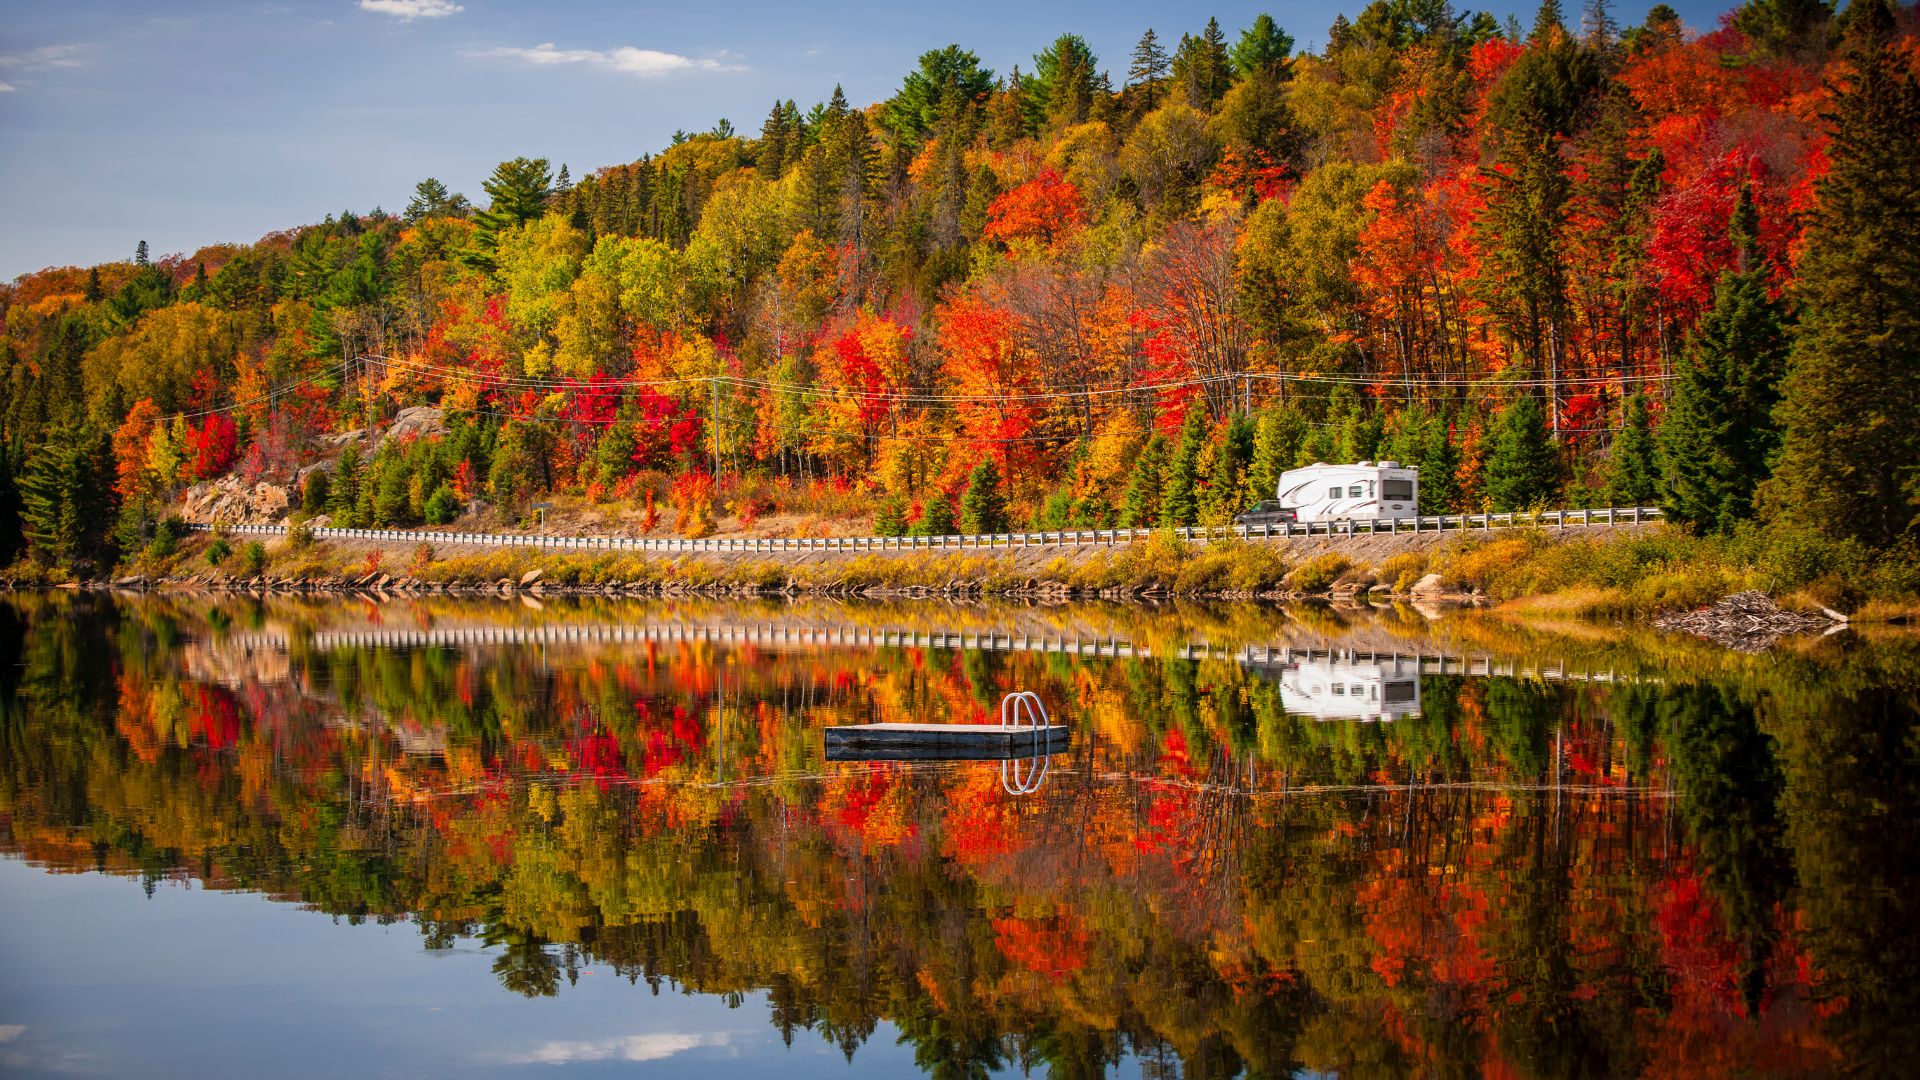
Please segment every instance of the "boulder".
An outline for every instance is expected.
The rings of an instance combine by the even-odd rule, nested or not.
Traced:
[[[1429,573],[1418,580],[1410,590],[1411,594],[1416,596],[1444,594],[1446,590],[1442,576],[1437,573]]]
[[[520,587],[525,588],[533,585],[541,579],[543,571],[537,568],[524,573],[519,581]]]
[[[291,503],[288,489],[265,481],[248,485],[240,476],[230,475],[214,481],[194,485],[184,494],[181,516],[190,521],[202,523],[235,524],[266,524],[278,522],[285,517]]]

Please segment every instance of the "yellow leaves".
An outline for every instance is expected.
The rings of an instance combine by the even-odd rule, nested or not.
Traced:
[[[588,237],[557,214],[550,214],[502,234],[495,255],[500,277],[507,290],[507,316],[518,327],[537,336],[551,332],[558,314],[561,300],[580,272],[588,250]]]

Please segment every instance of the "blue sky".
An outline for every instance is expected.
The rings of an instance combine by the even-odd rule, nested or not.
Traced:
[[[222,240],[244,242],[345,209],[402,208],[417,180],[431,175],[483,202],[479,183],[501,159],[524,154],[569,164],[575,176],[661,148],[675,129],[702,130],[724,116],[742,130],[756,131],[773,99],[792,97],[804,106],[827,96],[837,81],[856,105],[886,98],[922,51],[958,41],[1000,72],[1022,63],[1062,31],[1081,33],[1120,83],[1131,46],[1148,25],[1170,42],[1204,25],[1204,8],[1174,0],[1111,0],[1069,3],[633,3],[614,0],[271,0],[169,3],[0,0],[0,281],[42,267],[126,258],[141,238],[159,255]],[[1321,42],[1334,12],[1364,5],[1283,2],[1215,4],[1212,11],[1231,35],[1267,10],[1305,47]],[[1673,4],[1693,26],[1711,24],[1720,5],[1698,1]],[[1534,3],[1484,6],[1530,20]],[[1616,18],[1635,23],[1645,12],[1623,5]]]

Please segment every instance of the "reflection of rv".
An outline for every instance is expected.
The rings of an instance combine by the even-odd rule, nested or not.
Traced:
[[[1323,720],[1340,719],[1383,721],[1418,715],[1421,706],[1418,660],[1303,660],[1284,666],[1278,673],[1283,707],[1287,714]]]
[[[1320,463],[1282,473],[1277,494],[1281,505],[1294,510],[1298,521],[1309,522],[1349,519],[1386,520],[1418,516],[1418,468],[1403,468],[1396,461],[1363,461],[1353,465],[1331,465]]]

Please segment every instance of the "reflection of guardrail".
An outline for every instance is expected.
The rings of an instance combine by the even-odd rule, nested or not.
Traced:
[[[329,528],[311,529],[314,538],[482,547],[527,547],[550,550],[685,553],[879,552],[923,550],[982,550],[1039,547],[1116,546],[1144,540],[1164,530],[1144,529],[1051,530],[1035,532],[943,536],[683,539],[602,535],[598,536]],[[1201,541],[1232,539],[1255,540],[1453,531],[1458,532],[1518,527],[1573,528],[1631,526],[1662,519],[1663,512],[1655,506],[1469,515],[1442,515],[1377,521],[1358,519],[1318,522],[1178,528],[1171,531],[1182,540]],[[236,535],[285,535],[286,525],[233,525],[221,527]],[[189,522],[188,529],[211,531],[215,525]]]
[[[662,624],[582,624],[523,627],[450,627],[324,631],[299,636],[306,648],[321,652],[342,648],[484,647],[492,646],[704,643],[867,648],[911,648],[1053,653],[1127,659],[1159,656],[1196,660],[1226,660],[1254,669],[1328,660],[1418,664],[1421,674],[1515,677],[1557,681],[1609,682],[1626,680],[1614,672],[1574,668],[1564,661],[1524,662],[1463,653],[1245,645],[1237,647],[1193,643],[1156,653],[1151,647],[1115,638],[931,631],[888,628],[811,627],[782,624]],[[245,650],[286,649],[290,640],[285,633],[235,633],[222,639],[226,646]]]

